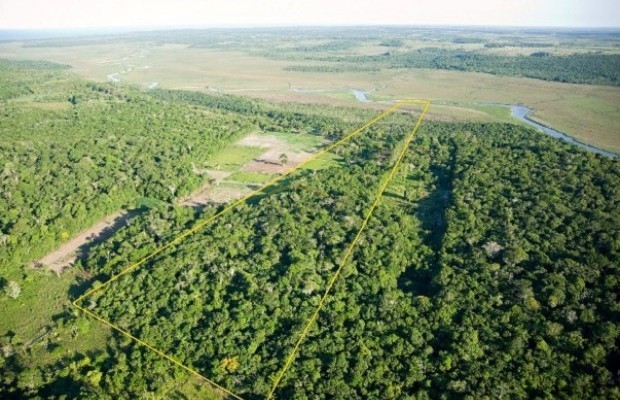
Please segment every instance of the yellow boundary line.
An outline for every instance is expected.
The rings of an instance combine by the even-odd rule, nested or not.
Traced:
[[[418,100],[401,100],[356,130],[347,135],[343,138],[333,143],[287,172],[267,182],[264,186],[232,203],[217,213],[184,232],[168,243],[154,250],[153,252],[127,267],[99,286],[92,288],[72,302],[72,305],[84,313],[142,345],[176,365],[207,382],[224,393],[239,400],[244,399],[230,391],[146,342],[77,304],[87,297],[101,290],[122,276],[134,270],[163,251],[175,245],[187,237],[204,227],[218,217],[231,210],[267,188],[284,179],[301,168],[340,145],[348,141],[382,119],[408,104],[423,104],[423,110],[416,122],[413,129],[406,138],[402,150],[384,182],[381,186],[354,239],[345,252],[336,271],[330,280],[317,308],[307,323],[282,369],[279,373],[269,394],[267,400],[272,398],[285,373],[292,363],[300,345],[307,335],[312,325],[316,320],[325,303],[327,297],[359,239],[378,203],[406,153],[409,146],[430,105],[430,101]]]
[[[266,400],[272,399],[278,386],[287,370],[291,365],[302,342],[306,337],[324,305],[328,295],[340,274],[346,262],[351,255],[377,205],[381,199],[383,194],[394,175],[398,167],[402,161],[415,134],[431,103],[426,101],[424,108],[413,129],[409,134],[406,139],[402,149],[394,165],[390,171],[387,178],[381,186],[358,231],[354,239],[347,249],[342,258],[338,268],[332,277],[315,311],[307,323],[289,356],[283,368],[278,375]]]

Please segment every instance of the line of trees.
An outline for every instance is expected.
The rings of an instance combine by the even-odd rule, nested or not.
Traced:
[[[559,56],[548,53],[542,58],[539,53],[535,52],[528,56],[510,56],[491,54],[475,51],[451,50],[436,48],[423,48],[413,52],[376,55],[317,55],[311,59],[332,63],[333,67],[329,67],[325,72],[333,72],[331,68],[339,68],[345,70],[350,67],[353,72],[360,65],[364,65],[369,68],[375,67],[390,68],[420,68],[477,72],[481,72],[499,75],[518,76],[558,82],[620,86],[620,55],[614,54],[576,54]],[[311,66],[290,66],[291,70],[322,72],[320,67],[316,68]]]

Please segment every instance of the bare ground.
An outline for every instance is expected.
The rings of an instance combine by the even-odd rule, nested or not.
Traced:
[[[194,192],[188,197],[180,200],[179,204],[192,207],[201,207],[209,204],[227,202],[235,197],[229,198],[232,194],[227,195],[215,190],[225,188],[218,188],[218,184],[233,173],[229,171],[223,171],[211,169],[201,171],[211,179],[215,180],[215,184],[207,182],[200,188]]]
[[[277,173],[285,173],[311,157],[313,153],[302,151],[291,151],[291,144],[270,135],[250,134],[237,143],[240,145],[258,147],[262,147],[267,149],[263,154],[243,167],[242,170],[252,172]],[[281,164],[280,157],[281,154],[286,154],[287,160],[286,164]]]
[[[98,222],[89,228],[81,232],[69,241],[63,244],[58,248],[41,259],[33,263],[34,266],[42,266],[59,274],[65,268],[74,264],[79,257],[84,255],[90,246],[104,240],[117,230],[126,225],[131,218],[138,213],[121,211],[108,216]]]
[[[258,158],[245,165],[241,170],[252,172],[275,173],[284,173],[295,167],[313,155],[313,153],[305,152],[288,152],[281,149],[273,149],[275,150],[270,150],[264,153]],[[287,164],[281,164],[279,157],[283,153],[287,155]]]
[[[291,151],[292,145],[271,135],[252,133],[239,140],[235,145],[242,146],[265,148],[265,152],[258,157],[245,164],[241,169],[242,171],[268,173],[286,173],[313,155],[313,153],[302,151]],[[209,204],[216,204],[229,202],[240,198],[256,189],[251,185],[218,186],[220,183],[226,181],[231,172],[210,169],[199,172],[205,172],[211,179],[216,180],[214,184],[207,183],[188,197],[180,201],[180,204],[193,207],[202,207]],[[286,154],[288,161],[283,165],[280,160],[280,154]]]
[[[210,186],[199,193],[194,194],[189,198],[180,203],[187,206],[200,208],[210,204],[215,204],[226,203],[240,198],[254,190],[248,186],[243,186],[239,185],[238,187],[226,186]]]

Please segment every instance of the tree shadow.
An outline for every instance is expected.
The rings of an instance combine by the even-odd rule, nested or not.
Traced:
[[[126,213],[117,217],[112,224],[97,234],[89,237],[87,242],[77,248],[77,260],[84,261],[88,259],[91,249],[97,245],[107,240],[111,237],[118,231],[127,225],[134,218],[147,211],[149,209],[143,206],[139,208],[127,211]]]
[[[79,297],[89,289],[91,288],[94,282],[100,279],[100,277],[93,277],[88,279],[84,278],[78,278],[75,283],[71,284],[68,290],[68,294],[70,299],[76,299]]]
[[[422,296],[431,297],[435,295],[437,290],[433,288],[433,279],[438,271],[442,245],[447,230],[446,213],[451,203],[451,196],[453,188],[456,150],[455,146],[451,143],[448,159],[443,163],[437,162],[429,168],[433,176],[435,184],[434,190],[410,208],[420,222],[423,232],[422,243],[433,251],[426,257],[423,265],[411,265],[398,277],[398,286],[403,292],[410,293],[414,296]]]
[[[67,374],[64,376],[60,376],[48,383],[40,387],[37,394],[42,398],[80,398],[83,394],[83,389],[86,384],[80,377],[72,376],[74,374]],[[99,350],[92,350],[84,353],[78,353],[71,356],[63,357],[48,367],[50,371],[66,371],[68,366],[79,362],[87,358],[93,361],[104,352]],[[87,367],[94,368],[95,364],[87,364]]]

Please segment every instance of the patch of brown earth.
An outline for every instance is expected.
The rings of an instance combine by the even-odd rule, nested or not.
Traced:
[[[65,268],[74,264],[79,257],[81,252],[86,250],[90,246],[108,237],[114,232],[126,225],[133,216],[137,215],[138,212],[123,212],[115,213],[106,217],[87,229],[83,231],[67,242],[63,244],[58,248],[41,259],[33,263],[33,266],[38,267],[42,266],[55,272],[60,273]]]
[[[311,157],[314,153],[304,152],[284,152],[279,149],[277,150],[270,150],[262,154],[261,156],[247,164],[241,169],[244,171],[252,172],[275,173],[285,173]],[[286,163],[283,164],[280,159],[280,154],[285,154],[287,159]]]

